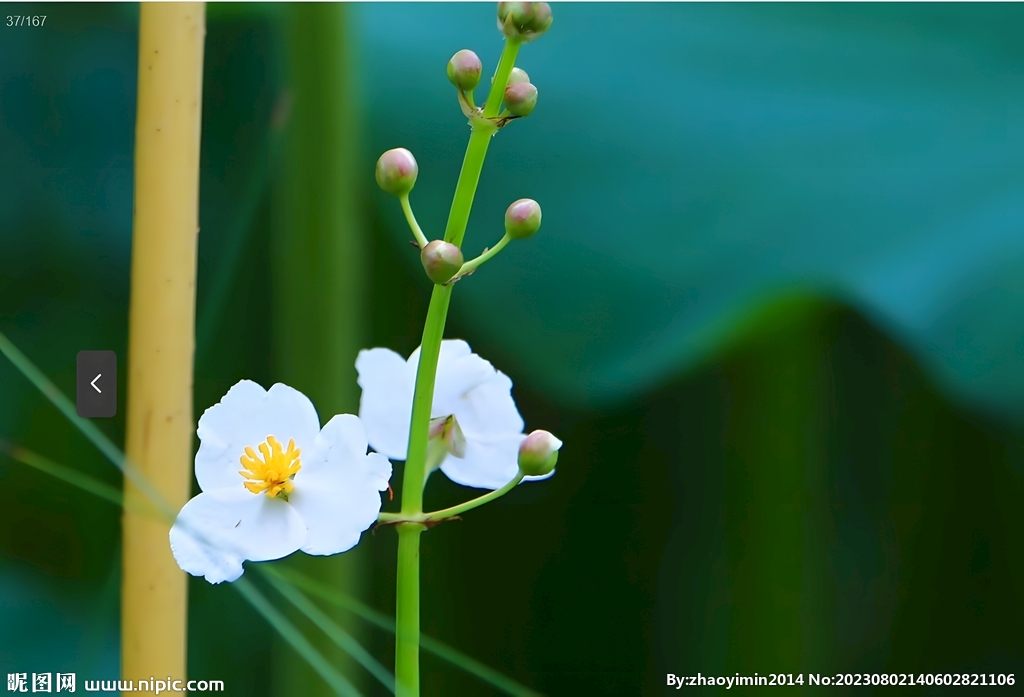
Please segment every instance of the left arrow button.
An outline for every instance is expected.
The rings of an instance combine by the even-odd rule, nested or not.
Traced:
[[[117,357],[113,351],[100,350],[96,351],[81,351],[77,354],[76,369],[76,408],[78,415],[87,418],[107,418],[115,416],[117,411]]]

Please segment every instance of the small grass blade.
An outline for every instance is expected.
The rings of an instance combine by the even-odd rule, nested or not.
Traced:
[[[293,570],[281,570],[268,565],[262,565],[257,568],[268,576],[274,576],[308,593],[349,611],[368,622],[392,633],[396,632],[394,619],[369,607],[352,597]],[[423,649],[513,697],[541,697],[540,693],[518,683],[512,679],[440,641],[420,633],[420,644]]]
[[[104,499],[118,506],[123,506],[123,496],[120,490],[88,475],[52,461],[30,450],[10,443],[0,437],[0,449],[15,460],[82,490]]]
[[[327,660],[285,616],[267,600],[265,596],[250,582],[244,578],[240,578],[231,584],[267,621],[325,681],[337,694],[346,697],[360,697],[358,690],[330,664]]]
[[[391,693],[395,693],[395,676],[359,644],[357,640],[337,624],[313,602],[294,586],[278,576],[268,574],[264,576],[272,586],[339,646],[388,689]]]
[[[144,475],[139,472],[127,459],[122,451],[92,422],[79,416],[74,404],[0,331],[0,352],[8,358],[15,367],[105,456],[124,473],[127,478],[170,520],[174,520],[177,512]]]

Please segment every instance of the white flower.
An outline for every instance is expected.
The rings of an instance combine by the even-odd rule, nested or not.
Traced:
[[[243,380],[231,388],[219,403],[206,410],[199,421],[198,432],[201,443],[195,462],[196,477],[202,492],[183,507],[170,533],[171,550],[179,566],[190,574],[204,577],[211,583],[236,580],[243,573],[242,562],[275,560],[300,549],[315,556],[341,553],[356,545],[362,532],[375,522],[382,505],[379,492],[387,489],[392,465],[383,455],[368,453],[364,426],[355,415],[336,415],[322,429],[315,408],[306,396],[285,384],[275,384],[267,391],[253,381]]]
[[[525,438],[523,421],[512,398],[510,379],[476,354],[462,340],[446,340],[441,343],[431,415],[432,420],[454,416],[465,442],[464,447],[453,448],[460,456],[448,452],[441,465],[441,470],[452,480],[462,485],[493,490],[504,486],[516,476],[519,445]],[[413,396],[420,350],[416,349],[407,360],[387,348],[361,350],[355,363],[361,388],[360,417],[365,425],[371,448],[393,459],[406,460]],[[545,479],[549,475],[526,478]]]

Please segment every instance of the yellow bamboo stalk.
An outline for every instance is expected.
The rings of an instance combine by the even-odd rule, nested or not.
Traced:
[[[126,455],[175,508],[185,504],[190,494],[193,434],[192,393],[202,78],[205,3],[142,3],[140,9],[138,92],[135,150],[135,187],[129,325]],[[122,674],[125,679],[186,678],[187,578],[175,563],[169,549],[168,524],[131,513],[133,499],[141,499],[141,493],[126,481],[123,526],[122,618]]]

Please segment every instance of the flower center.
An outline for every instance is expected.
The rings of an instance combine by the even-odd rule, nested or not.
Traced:
[[[294,488],[292,480],[301,467],[299,456],[302,452],[295,447],[294,439],[289,440],[287,450],[283,449],[281,443],[271,434],[266,440],[258,445],[259,454],[250,446],[246,446],[240,461],[245,469],[239,472],[246,480],[243,485],[254,494],[265,492],[268,497],[279,497],[286,501]]]

